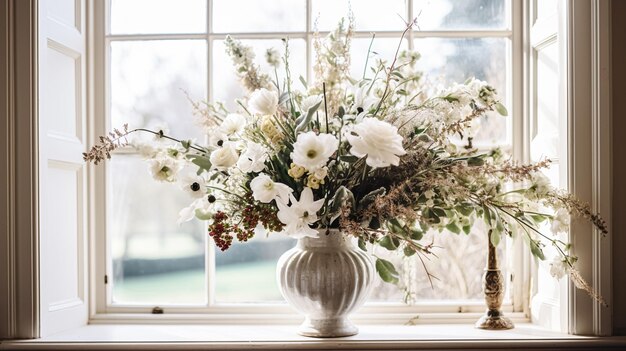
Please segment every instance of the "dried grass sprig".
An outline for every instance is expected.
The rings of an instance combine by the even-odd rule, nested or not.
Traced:
[[[87,162],[92,162],[96,165],[102,161],[111,158],[111,152],[114,150],[128,145],[127,136],[133,132],[128,130],[128,124],[124,124],[122,130],[116,128],[106,136],[99,136],[99,144],[94,145],[88,152],[83,153],[83,160]]]

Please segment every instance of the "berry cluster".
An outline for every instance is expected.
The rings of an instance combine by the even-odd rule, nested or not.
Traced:
[[[217,247],[224,251],[228,249],[231,245],[233,240],[233,234],[235,234],[238,241],[242,242],[246,242],[253,237],[255,228],[261,223],[264,228],[273,232],[278,232],[282,230],[284,225],[281,223],[276,214],[276,210],[270,206],[253,202],[251,195],[248,200],[251,202],[243,209],[241,221],[235,225],[228,222],[229,217],[224,212],[218,211],[213,217],[213,222],[209,227],[209,235],[214,241]]]

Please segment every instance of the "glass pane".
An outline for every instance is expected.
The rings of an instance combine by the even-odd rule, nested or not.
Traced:
[[[374,38],[373,43],[371,38],[365,39],[357,38],[353,39],[351,46],[351,69],[350,69],[352,77],[356,79],[361,79],[365,71],[366,77],[373,78],[373,74],[369,67],[375,66],[377,60],[381,59],[387,62],[386,66],[388,67],[393,59],[401,39],[399,38]],[[405,39],[401,46],[401,50],[409,48]],[[370,43],[372,44],[368,60],[368,50]],[[365,69],[366,59],[368,68]]]
[[[213,48],[213,77],[212,84],[214,101],[222,101],[229,110],[234,111],[238,109],[235,99],[243,98],[246,95],[233,66],[232,61],[225,51],[224,43],[220,40],[215,40]],[[278,74],[279,82],[282,86],[283,79],[285,75],[284,66],[281,59],[281,64],[276,72],[265,60],[265,54],[267,49],[272,48],[276,49],[282,56],[284,51],[284,46],[281,40],[242,40],[242,44],[252,46],[256,56],[255,63],[259,65],[264,73],[268,74],[272,80],[275,80],[275,74]],[[306,78],[306,46],[304,40],[294,39],[289,40],[290,56],[290,69],[293,86],[301,90],[303,89],[298,77],[302,76]]]
[[[280,234],[272,234],[268,237],[258,235],[246,243],[235,242],[226,252],[216,251],[216,281],[215,285],[216,301],[230,303],[284,301],[278,288],[276,278],[276,265],[280,256],[295,245],[297,241]]]
[[[156,40],[154,41],[124,41],[111,43],[111,96],[110,115],[112,126],[118,127],[128,122],[131,127],[152,127],[156,124],[166,124],[172,135],[182,138],[201,137],[192,115],[192,109],[185,92],[194,100],[203,100],[206,95],[206,42],[202,40]]]
[[[468,78],[472,77],[489,82],[497,91],[502,101],[506,106],[508,85],[507,78],[507,53],[509,45],[509,39],[503,38],[472,38],[458,39],[436,38],[421,38],[415,40],[415,49],[423,54],[416,66],[424,72],[429,83],[434,86],[441,85],[446,86],[454,82],[462,83]],[[475,142],[482,143],[506,142],[508,130],[512,116],[504,117],[492,112],[482,119],[475,135]]]
[[[509,14],[510,0],[414,0],[414,5],[413,9],[414,15],[417,19],[418,29],[425,30],[448,30],[471,29],[508,29],[510,26]]]
[[[360,0],[356,1],[344,0],[312,0],[312,4],[311,23],[317,23],[317,29],[321,31],[330,31],[335,29],[341,18],[347,18],[351,9],[354,15],[356,30],[360,31],[379,30],[390,31],[388,30],[403,31],[405,27],[405,22],[407,15],[407,6],[405,0],[387,0],[383,2],[376,0]]]
[[[136,34],[159,33],[202,33],[206,32],[206,0],[179,0],[175,1],[167,0],[111,0],[110,29],[112,34]]]
[[[302,0],[276,0],[270,1],[248,0],[214,0],[212,7],[213,11],[212,18],[213,31],[220,33],[251,32],[271,32],[306,31],[306,3]]]
[[[107,205],[108,217],[107,226],[112,262],[112,301],[116,304],[205,304],[207,295],[206,286],[205,264],[206,232],[205,223],[195,220],[178,226],[177,222],[179,210],[186,206],[193,200],[174,184],[155,182],[149,174],[146,163],[138,156],[128,155],[115,155],[108,164]]]

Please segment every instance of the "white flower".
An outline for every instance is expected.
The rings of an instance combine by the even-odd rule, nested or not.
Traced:
[[[225,170],[235,165],[238,160],[239,156],[235,147],[230,143],[224,143],[223,146],[218,148],[211,153],[210,157],[210,161],[213,167],[219,170]]]
[[[318,135],[311,131],[310,132],[299,134],[296,141],[293,146],[294,150],[290,155],[294,163],[305,168],[310,172],[314,172],[321,167],[325,166],[332,154],[337,150],[339,143],[336,137],[332,135],[323,133]]]
[[[366,84],[360,87],[357,83],[352,87],[352,91],[354,99],[353,106],[353,110],[356,111],[360,108],[365,111],[369,110],[376,104],[379,99],[374,96],[368,95],[369,85]]]
[[[192,202],[189,206],[182,209],[179,213],[179,217],[177,221],[179,225],[185,222],[189,221],[195,217],[206,220],[211,213],[216,199],[212,194],[207,196],[203,196]]]
[[[396,127],[386,122],[370,117],[366,117],[359,123],[355,125],[346,133],[346,137],[351,145],[350,153],[355,156],[359,157],[363,157],[367,155],[366,163],[370,166],[376,168],[399,164],[399,156],[407,154],[402,145],[402,137],[399,135]]]
[[[288,202],[289,196],[294,190],[285,184],[274,182],[267,174],[261,173],[251,181],[250,186],[255,200],[265,203],[268,203],[277,198],[277,203]]]
[[[221,147],[226,143],[229,141],[228,136],[218,128],[213,131],[209,134],[208,140],[208,144],[211,148],[215,148],[216,149]]]
[[[237,167],[244,173],[255,172],[261,172],[265,167],[265,163],[268,158],[268,154],[266,149],[261,145],[257,143],[252,142],[248,142],[247,146],[246,151],[241,154],[237,163]]]
[[[205,190],[206,183],[204,178],[200,176],[196,175],[187,175],[182,177],[180,187],[181,185],[181,189],[190,195],[195,198],[202,198],[205,194]]]
[[[274,48],[270,48],[266,50],[265,56],[266,60],[271,67],[278,68],[280,65],[280,55],[278,51]]]
[[[228,136],[235,134],[239,134],[243,132],[246,124],[246,120],[245,117],[239,114],[232,113],[228,114],[221,124],[219,128],[220,132],[221,132]]]
[[[570,216],[569,212],[565,209],[561,208],[556,213],[552,219],[551,228],[553,234],[565,233],[568,231],[570,222]]]
[[[300,107],[302,114],[307,114],[309,110],[322,101],[322,96],[320,95],[314,95],[306,98],[301,101]]]
[[[264,88],[262,88],[253,92],[250,97],[248,102],[248,106],[251,112],[255,114],[262,115],[273,115],[277,112],[279,98],[277,92],[268,90]]]
[[[541,198],[545,196],[551,189],[550,180],[543,173],[539,172],[535,172],[531,177],[531,187],[529,188],[530,192],[529,193],[530,197]]]
[[[550,264],[550,274],[557,279],[560,279],[568,273],[569,268],[566,262],[562,257],[558,256],[553,259],[553,260]]]
[[[277,214],[280,221],[285,224],[284,233],[295,238],[310,237],[317,237],[317,231],[309,227],[318,220],[317,213],[324,204],[324,198],[314,201],[314,197],[311,188],[305,187],[302,192],[298,202],[293,195],[290,195],[291,204],[288,206],[280,202],[277,202],[279,210]]]
[[[153,159],[149,161],[149,169],[150,173],[155,180],[162,182],[172,182],[176,180],[176,176],[178,172],[179,172],[183,165],[182,163],[170,157],[164,156],[162,157]]]

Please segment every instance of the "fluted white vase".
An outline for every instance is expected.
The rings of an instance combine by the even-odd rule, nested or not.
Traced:
[[[282,255],[277,264],[277,278],[281,293],[288,303],[306,317],[299,330],[299,334],[312,337],[338,337],[358,334],[358,328],[348,319],[348,315],[363,304],[370,291],[374,276],[374,267],[369,255],[355,246],[350,236],[344,235],[337,229],[325,230],[319,230],[319,238],[306,237],[299,239],[296,246]]]

